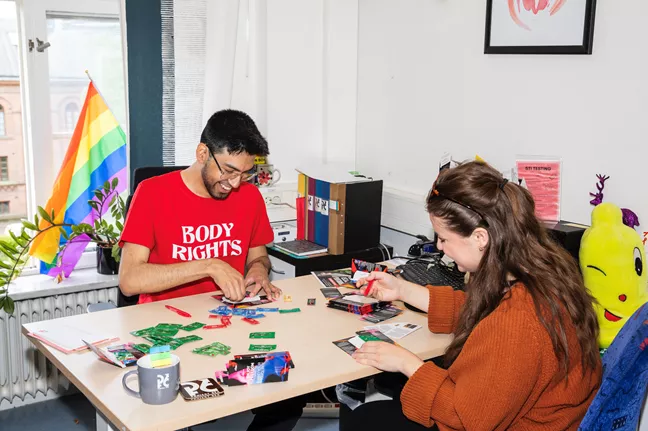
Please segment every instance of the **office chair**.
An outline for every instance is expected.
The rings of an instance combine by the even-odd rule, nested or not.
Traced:
[[[637,430],[639,426],[641,430],[648,429],[647,406],[645,402],[648,389],[648,336],[648,302],[637,310],[625,323],[602,358],[603,366],[603,372],[602,383],[581,424],[579,430],[583,431],[597,429],[616,430]]]
[[[131,193],[128,197],[126,202],[125,209],[126,214],[128,213],[133,195],[139,184],[146,179],[179,170],[185,169],[189,166],[165,166],[163,167],[146,167],[136,168],[133,173],[131,185]],[[128,297],[122,294],[121,290],[118,290],[117,307],[123,307],[137,304],[139,297],[139,295]]]

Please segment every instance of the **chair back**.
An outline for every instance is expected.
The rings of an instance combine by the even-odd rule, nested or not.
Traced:
[[[154,166],[156,167],[143,167],[137,168],[133,171],[131,193],[128,197],[125,206],[126,215],[127,214],[131,203],[132,197],[140,183],[146,179],[172,172],[185,169],[189,166],[164,166],[160,167]],[[118,291],[117,306],[120,307],[136,305],[139,299],[139,295],[135,295],[128,297],[122,294],[121,290]]]
[[[637,430],[644,406],[648,384],[648,302],[639,308],[628,320],[617,335],[603,357],[603,375],[601,385],[580,426],[579,430],[604,430],[633,431]]]

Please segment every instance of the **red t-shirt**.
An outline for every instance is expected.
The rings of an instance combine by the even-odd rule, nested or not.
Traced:
[[[149,264],[168,264],[200,259],[219,258],[243,274],[249,249],[271,243],[274,237],[268,218],[264,200],[255,186],[243,182],[238,189],[232,190],[229,196],[223,200],[201,197],[193,193],[185,184],[180,170],[148,179],[139,184],[130,205],[121,237],[120,246],[126,241],[150,248]],[[218,287],[210,277],[157,293],[140,295],[139,303],[144,303],[214,291]]]

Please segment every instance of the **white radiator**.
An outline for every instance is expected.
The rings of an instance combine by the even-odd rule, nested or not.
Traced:
[[[34,402],[55,398],[68,393],[69,382],[46,357],[35,349],[29,339],[22,335],[21,328],[22,324],[86,313],[86,309],[89,304],[101,302],[117,303],[117,287],[108,288],[16,301],[14,315],[8,316],[4,311],[0,311],[0,410],[16,407]]]

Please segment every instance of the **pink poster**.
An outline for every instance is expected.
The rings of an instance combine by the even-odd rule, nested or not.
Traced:
[[[536,214],[539,219],[545,221],[560,221],[561,161],[557,160],[517,160],[517,165],[518,177],[525,180],[528,189],[535,200]]]

